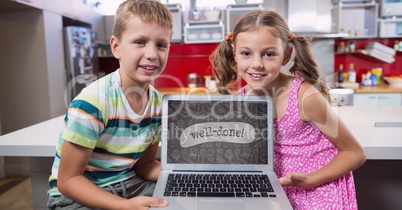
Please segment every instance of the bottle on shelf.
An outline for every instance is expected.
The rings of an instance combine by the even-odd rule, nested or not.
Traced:
[[[342,75],[343,75],[343,81],[341,82],[348,82],[348,72],[346,71],[344,71]]]
[[[356,72],[354,68],[354,63],[350,63],[348,71],[348,82],[350,82],[355,83],[356,81]]]
[[[343,64],[341,64],[340,63],[339,68],[337,72],[337,81],[338,83],[342,83],[343,81],[343,72],[344,72],[343,68]]]
[[[399,41],[399,50],[397,51],[402,51],[402,41]]]

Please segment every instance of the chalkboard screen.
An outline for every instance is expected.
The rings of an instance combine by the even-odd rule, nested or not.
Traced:
[[[267,105],[268,101],[196,101],[170,100],[168,103],[167,148],[167,163],[178,164],[268,164],[267,146],[269,133],[267,123],[268,110]]]

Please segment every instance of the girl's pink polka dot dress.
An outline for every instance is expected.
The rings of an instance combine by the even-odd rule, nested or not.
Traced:
[[[327,164],[334,158],[338,151],[337,147],[331,142],[326,137],[312,122],[303,122],[300,118],[297,101],[299,88],[303,80],[300,78],[295,78],[291,87],[288,103],[284,116],[274,122],[275,133],[274,146],[274,170],[278,177],[282,177],[291,172],[300,172],[309,173],[315,171]],[[328,182],[313,188],[308,188],[285,186],[283,187],[294,209],[306,210],[319,209],[329,209],[333,210],[344,209],[357,209],[356,195],[354,181],[352,171],[344,176],[330,182]],[[244,87],[237,92],[241,95],[245,95]]]

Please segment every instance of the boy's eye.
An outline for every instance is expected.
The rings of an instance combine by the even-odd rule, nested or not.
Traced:
[[[145,45],[145,42],[143,41],[135,41],[135,44],[141,45]]]
[[[159,48],[163,48],[163,49],[167,48],[167,44],[159,43],[161,44],[157,44],[158,49]]]

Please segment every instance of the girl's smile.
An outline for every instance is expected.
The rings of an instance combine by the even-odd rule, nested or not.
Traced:
[[[267,74],[255,73],[247,73],[249,74],[251,79],[258,81],[259,80],[263,80],[265,76],[266,78]]]

